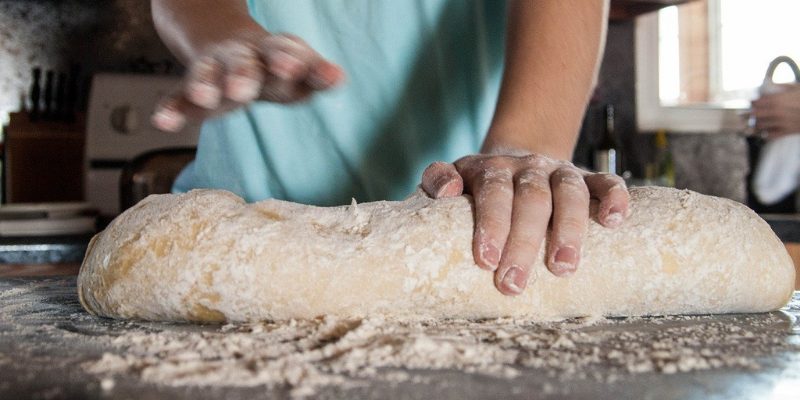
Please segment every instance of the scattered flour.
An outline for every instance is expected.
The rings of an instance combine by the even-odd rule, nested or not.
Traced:
[[[768,355],[790,346],[783,337],[759,334],[764,327],[781,322],[779,316],[739,316],[738,324],[717,321],[707,317],[661,317],[612,320],[576,320],[542,325],[506,319],[478,321],[456,320],[413,322],[376,318],[356,320],[321,319],[225,325],[211,332],[134,332],[115,337],[112,343],[123,351],[105,353],[100,360],[83,364],[91,372],[105,376],[133,373],[145,381],[172,386],[198,385],[290,387],[294,396],[312,395],[321,387],[332,385],[350,387],[368,384],[367,379],[400,382],[423,378],[413,370],[457,370],[513,380],[529,368],[541,370],[553,379],[594,379],[604,382],[614,382],[627,374],[652,373],[669,374],[726,367],[759,370],[758,357]],[[743,319],[748,327],[742,328]]]
[[[102,395],[114,396],[129,390],[127,381],[177,387],[246,387],[289,388],[294,396],[309,396],[326,387],[360,387],[379,381],[392,384],[438,384],[436,376],[420,372],[427,370],[446,370],[488,376],[503,380],[539,378],[542,393],[569,397],[571,387],[583,380],[602,383],[624,383],[645,378],[645,374],[680,374],[713,369],[770,371],[770,362],[784,356],[796,358],[800,351],[800,327],[795,319],[800,313],[800,292],[783,313],[703,316],[684,316],[608,319],[581,319],[542,324],[511,319],[406,321],[378,318],[352,320],[327,318],[320,319],[207,326],[111,320],[90,316],[82,310],[76,299],[74,281],[34,281],[0,301],[0,366],[6,371],[21,360],[32,365],[28,371],[47,370],[68,371],[78,364],[97,378],[88,382],[89,391],[100,389]],[[34,374],[29,377],[18,375],[11,382],[0,378],[0,390],[8,390],[15,385],[40,379]],[[56,398],[68,396],[58,388],[43,386],[36,390],[39,398]]]

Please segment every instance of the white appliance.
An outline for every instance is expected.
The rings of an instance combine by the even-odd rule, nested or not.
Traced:
[[[0,237],[11,236],[15,237],[82,234],[95,233],[95,219],[91,206],[83,202],[68,202],[66,203],[30,203],[8,204],[0,206]]]
[[[179,77],[169,76],[133,74],[97,74],[93,78],[88,107],[86,141],[86,170],[85,199],[104,216],[113,216],[120,213],[119,184],[120,174],[126,162],[147,151],[164,148],[197,146],[200,124],[188,126],[178,133],[165,133],[154,128],[150,123],[150,118],[156,105],[162,97],[177,87],[180,81]]]

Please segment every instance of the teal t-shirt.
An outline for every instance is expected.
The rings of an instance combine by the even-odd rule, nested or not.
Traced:
[[[435,160],[450,161],[478,151],[493,114],[502,72],[506,12],[503,1],[430,0],[248,0],[251,15],[269,31],[292,33],[302,38],[325,57],[343,67],[347,79],[341,87],[314,96],[310,101],[292,106],[258,102],[203,124],[195,160],[180,174],[173,191],[182,192],[194,188],[217,188],[230,190],[248,201],[275,198],[316,205],[335,205],[358,201],[400,199],[413,192],[425,167]]]

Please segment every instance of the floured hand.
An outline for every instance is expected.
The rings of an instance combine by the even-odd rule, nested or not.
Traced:
[[[286,34],[273,35],[258,27],[232,33],[229,38],[209,44],[188,66],[188,72],[180,87],[161,101],[152,117],[152,124],[163,131],[178,131],[189,121],[198,121],[225,113],[257,100],[284,103],[303,101],[318,91],[330,89],[340,83],[345,78],[341,68],[325,59],[300,38]]]
[[[580,260],[582,238],[586,231],[589,218],[590,197],[599,200],[597,216],[599,222],[607,227],[618,227],[628,213],[629,196],[624,181],[617,175],[586,172],[565,161],[556,160],[540,154],[510,155],[481,154],[463,157],[452,164],[440,162],[433,163],[423,172],[422,187],[433,198],[456,196],[467,193],[474,197],[475,209],[475,228],[473,240],[473,255],[477,265],[494,272],[495,286],[504,294],[517,295],[526,288],[531,267],[536,259],[552,217],[552,235],[545,258],[548,269],[557,276],[571,275],[577,268]]]

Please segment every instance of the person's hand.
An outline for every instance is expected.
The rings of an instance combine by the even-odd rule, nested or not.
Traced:
[[[755,129],[759,132],[766,132],[768,138],[773,139],[787,134],[800,132],[800,84],[786,84],[781,86],[782,91],[772,94],[767,94],[752,102],[752,114],[756,119]]]
[[[230,111],[256,100],[284,103],[290,103],[305,100],[315,92],[331,88],[343,80],[344,75],[340,67],[326,60],[301,39],[288,34],[272,35],[259,28],[247,30],[207,46],[196,59],[189,63],[187,75],[178,89],[164,98],[156,108],[152,121],[154,126],[165,131],[178,131],[189,121],[198,121]]]
[[[474,155],[461,158],[452,164],[440,162],[433,163],[423,172],[422,189],[433,198],[451,197],[467,193],[472,194],[475,205],[475,228],[473,240],[473,253],[476,265],[493,272],[495,285],[504,295],[520,294],[526,287],[531,268],[537,258],[552,216],[552,230],[545,258],[547,267],[555,276],[565,276],[574,273],[579,265],[582,241],[590,216],[590,198],[599,200],[597,219],[602,225],[611,228],[619,226],[628,214],[629,195],[623,179],[615,175],[586,172],[565,161],[558,161],[542,155],[532,154],[521,156],[493,155]]]

